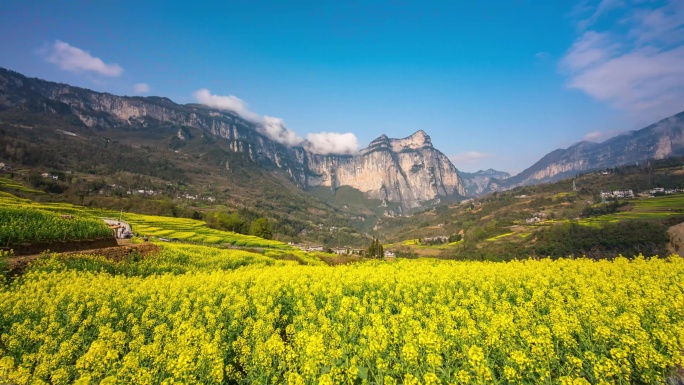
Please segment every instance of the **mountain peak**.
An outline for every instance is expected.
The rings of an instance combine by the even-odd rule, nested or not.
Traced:
[[[407,137],[402,139],[390,139],[392,147],[395,151],[399,151],[409,149],[418,149],[426,147],[432,148],[431,138],[424,130],[419,130]]]
[[[425,137],[429,138],[429,136],[424,130],[420,129],[421,130],[417,130],[416,132],[409,136],[409,138],[415,138],[420,137],[425,138]]]

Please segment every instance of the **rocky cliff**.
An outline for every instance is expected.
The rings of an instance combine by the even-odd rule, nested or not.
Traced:
[[[456,169],[446,156],[434,148],[427,133],[420,131],[404,139],[391,139],[384,135],[374,141],[357,155],[315,154],[306,146],[288,146],[271,139],[260,124],[249,121],[230,111],[212,109],[201,105],[191,104],[181,105],[162,97],[123,97],[23,76],[15,72],[0,68],[0,110],[15,109],[74,115],[85,125],[95,130],[99,129],[144,130],[162,126],[167,130],[158,135],[168,135],[187,140],[183,127],[190,127],[226,141],[232,151],[247,154],[250,160],[264,167],[274,167],[285,172],[302,187],[328,186],[334,189],[340,186],[351,186],[365,193],[370,197],[398,203],[404,210],[419,207],[423,202],[450,195],[466,195]]]
[[[421,130],[406,138],[394,140],[383,135],[373,141],[356,156],[324,156],[314,155],[309,157],[308,167],[316,176],[308,179],[308,184],[329,186],[333,189],[340,186],[350,186],[366,193],[370,197],[395,202],[401,202],[404,209],[419,207],[422,202],[432,200],[440,196],[465,195],[465,191],[456,169],[446,156],[432,146],[431,138]]]
[[[575,144],[565,149],[558,149],[548,154],[533,165],[520,173],[504,181],[493,181],[484,192],[503,190],[523,185],[551,182],[576,175],[583,172],[620,166],[648,160],[684,155],[684,111],[674,116],[662,120],[652,125],[636,131],[630,131],[600,143],[584,141]]]
[[[486,170],[480,170],[474,173],[458,172],[463,182],[466,193],[469,196],[477,196],[482,194],[492,182],[501,181],[505,180],[511,177],[510,173],[495,170],[490,168]]]

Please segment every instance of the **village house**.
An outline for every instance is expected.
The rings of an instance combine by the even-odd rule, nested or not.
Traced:
[[[307,251],[307,245],[299,243],[297,243],[289,242],[288,244],[297,248],[303,251]]]
[[[608,191],[601,191],[600,195],[602,199],[609,198],[634,198],[635,196],[632,189],[620,189],[620,190]]]
[[[435,237],[427,237],[422,239],[423,244],[424,243],[436,241],[447,242],[448,240],[448,236],[437,236]]]
[[[613,191],[613,196],[619,198],[634,198],[634,194],[632,190],[630,189],[623,189],[621,190],[617,190]]]
[[[542,220],[538,217],[534,217],[526,219],[526,224],[533,224],[538,223]]]
[[[338,255],[345,255],[349,254],[349,248],[345,247],[337,247],[332,249],[333,253],[334,253]]]
[[[396,256],[395,252],[391,250],[385,250],[384,253],[384,257],[387,258],[395,258]]]

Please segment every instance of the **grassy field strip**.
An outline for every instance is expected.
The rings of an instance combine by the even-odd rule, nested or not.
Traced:
[[[185,218],[177,218],[138,214],[125,212],[122,219],[132,225],[133,231],[141,234],[160,237],[175,238],[185,241],[210,244],[230,244],[235,246],[271,248],[289,250],[293,248],[282,242],[210,228],[202,221]],[[64,203],[37,202],[17,197],[8,193],[1,193],[0,198],[0,207],[28,207],[63,214],[71,214],[94,218],[119,218],[120,212],[109,210],[96,209]]]
[[[510,232],[508,233],[502,234],[486,239],[486,241],[490,241],[491,242],[499,240],[503,238],[505,238],[515,234],[515,232]]]
[[[7,189],[24,192],[28,193],[41,194],[46,194],[42,191],[36,190],[19,183],[9,178],[5,177],[0,177],[0,189]]]

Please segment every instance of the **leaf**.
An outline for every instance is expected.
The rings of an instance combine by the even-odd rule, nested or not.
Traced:
[[[357,374],[360,379],[365,380],[368,378],[368,369],[365,367],[358,366],[357,368],[358,370]]]

